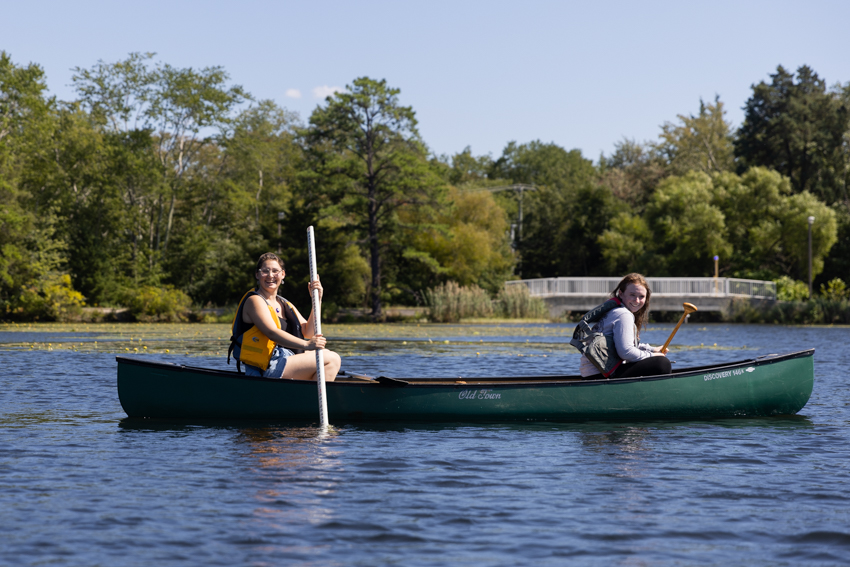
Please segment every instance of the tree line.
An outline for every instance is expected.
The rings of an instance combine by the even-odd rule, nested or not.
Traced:
[[[307,301],[306,226],[318,227],[319,268],[327,293],[326,309],[365,305],[377,320],[387,303],[415,305],[426,301],[426,291],[448,282],[482,288],[494,296],[507,279],[564,276],[603,276],[638,270],[652,276],[710,276],[717,256],[723,277],[807,280],[807,217],[813,216],[813,265],[819,281],[846,280],[850,269],[850,203],[847,186],[850,169],[850,84],[829,86],[805,65],[793,73],[781,68],[752,88],[741,127],[733,131],[719,98],[699,104],[698,112],[661,125],[658,141],[623,140],[595,162],[574,150],[539,141],[507,144],[500,156],[474,155],[470,148],[451,156],[433,154],[419,134],[415,110],[402,104],[400,89],[364,76],[318,105],[305,122],[271,100],[257,100],[221,68],[176,68],[147,53],[132,53],[124,61],[74,68],[75,101],[61,101],[48,95],[43,70],[36,64],[16,64],[8,53],[0,51],[0,317],[8,319],[58,319],[80,306],[131,306],[139,312],[234,304],[253,283],[253,262],[263,251],[279,251],[288,268],[283,294],[296,301]]]

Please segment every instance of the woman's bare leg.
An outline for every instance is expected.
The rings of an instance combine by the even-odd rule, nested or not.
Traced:
[[[326,381],[333,381],[339,372],[341,365],[341,357],[336,352],[328,350],[324,350],[323,358],[324,362],[325,376]]]
[[[315,352],[311,351],[293,355],[287,358],[286,365],[281,377],[283,379],[308,380],[316,380],[316,361]],[[333,381],[335,378],[341,366],[341,357],[336,353],[329,350],[324,350],[323,355],[325,375],[326,381]]]

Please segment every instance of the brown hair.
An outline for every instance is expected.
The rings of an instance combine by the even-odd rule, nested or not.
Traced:
[[[650,304],[651,290],[644,276],[638,273],[630,273],[623,277],[617,286],[611,293],[611,297],[618,297],[619,293],[623,293],[629,284],[640,285],[646,289],[646,299],[643,307],[634,314],[635,322],[638,332],[643,328],[646,328],[648,321],[648,315]]]
[[[276,254],[270,252],[266,252],[260,256],[257,262],[255,273],[255,277],[256,279],[256,274],[261,268],[264,262],[271,260],[277,261],[283,271],[284,268],[285,270],[284,263]],[[255,288],[259,289],[259,279]]]
[[[275,253],[268,252],[261,255],[258,260],[256,267],[256,271],[259,271],[265,261],[272,260],[277,261],[282,269],[285,269],[284,263]]]

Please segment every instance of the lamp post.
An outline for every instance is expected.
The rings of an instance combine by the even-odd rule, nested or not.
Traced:
[[[809,298],[813,297],[812,296],[812,283],[813,279],[812,274],[812,226],[815,220],[815,216],[810,216],[807,218],[808,224],[808,278]]]
[[[282,250],[281,235],[282,235],[281,228],[281,224],[285,217],[285,212],[278,212],[278,248],[277,253],[278,255],[282,254]]]
[[[714,286],[715,296],[718,292],[718,287],[719,265],[719,256],[715,255],[713,258],[715,271],[714,276]]]

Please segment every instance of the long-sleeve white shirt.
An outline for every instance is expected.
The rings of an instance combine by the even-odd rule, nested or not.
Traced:
[[[637,342],[637,330],[635,325],[633,313],[624,307],[617,307],[609,312],[593,326],[593,332],[601,332],[605,335],[613,336],[618,356],[627,363],[634,362],[652,356],[652,348],[649,344]],[[582,354],[580,362],[580,374],[584,377],[599,374],[599,370]]]

